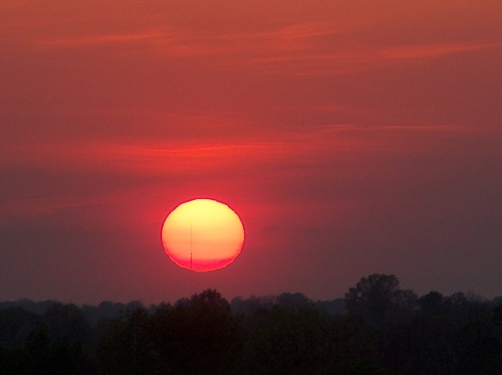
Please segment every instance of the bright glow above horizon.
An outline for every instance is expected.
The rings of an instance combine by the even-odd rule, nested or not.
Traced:
[[[232,263],[241,252],[244,242],[244,229],[240,218],[233,210],[223,203],[209,199],[196,199],[179,205],[167,216],[162,229],[162,242],[165,252],[174,263],[183,268],[200,272],[212,271],[223,268]]]

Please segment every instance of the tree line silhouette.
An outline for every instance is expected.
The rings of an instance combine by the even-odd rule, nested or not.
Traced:
[[[433,291],[419,298],[413,291],[400,289],[398,279],[394,275],[374,274],[363,278],[347,292],[344,299],[313,302],[300,293],[284,293],[276,297],[235,298],[229,303],[215,290],[209,289],[171,304],[165,303],[147,308],[137,301],[127,304],[104,302],[97,306],[66,304],[53,301],[37,302],[26,300],[0,303],[0,374],[299,374],[502,374],[502,296],[489,301],[459,292],[447,297]]]

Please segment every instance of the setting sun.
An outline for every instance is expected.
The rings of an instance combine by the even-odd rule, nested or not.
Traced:
[[[223,268],[232,263],[242,250],[244,239],[244,231],[242,223],[238,215],[225,204],[209,199],[196,199],[179,205],[167,216],[162,229],[162,242],[165,252],[174,263],[183,268],[200,272],[212,271]]]

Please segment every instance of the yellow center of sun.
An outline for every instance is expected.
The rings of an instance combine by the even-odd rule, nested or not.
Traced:
[[[233,262],[240,253],[244,242],[244,228],[238,215],[226,205],[218,201],[207,199],[196,199],[179,205],[167,216],[162,229],[162,242],[165,252],[174,263],[183,268],[202,272],[220,269]]]

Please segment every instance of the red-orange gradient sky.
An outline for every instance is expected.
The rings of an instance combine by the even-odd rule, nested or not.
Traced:
[[[172,301],[210,287],[218,289],[226,298],[299,291],[316,300],[340,297],[362,277],[375,272],[397,274],[403,287],[414,289],[419,295],[435,290],[448,295],[458,290],[475,292],[489,298],[502,294],[502,1],[355,1],[267,0],[175,1],[169,0],[49,1],[1,0],[0,9],[0,300],[25,298],[97,303],[103,300],[153,302]],[[177,267],[165,255],[159,239],[162,222],[173,207],[192,198],[212,198],[226,203],[241,216],[246,232],[246,245],[241,255],[225,270],[195,275]]]

